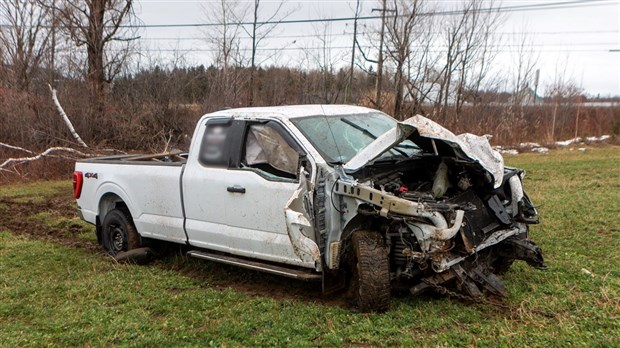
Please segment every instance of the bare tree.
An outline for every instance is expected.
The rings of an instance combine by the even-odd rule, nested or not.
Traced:
[[[441,69],[439,84],[440,87],[438,97],[435,103],[435,112],[445,117],[448,107],[454,103],[455,95],[453,88],[454,77],[459,67],[458,62],[461,57],[463,45],[466,38],[467,25],[472,11],[474,1],[468,1],[461,10],[462,14],[450,17],[449,21],[444,25],[443,36],[445,47],[445,58],[443,67]]]
[[[422,11],[423,1],[419,0],[407,1],[409,0],[392,0],[391,4],[394,14],[386,23],[387,34],[385,38],[385,45],[386,51],[394,67],[394,106],[393,115],[399,119],[402,115],[402,108],[404,96],[406,64],[412,53],[412,44],[416,39],[417,32],[414,29],[421,25],[421,18],[418,14]]]
[[[248,105],[250,106],[254,105],[255,85],[256,57],[258,47],[262,41],[270,35],[284,19],[290,15],[293,11],[283,11],[282,9],[286,2],[283,0],[277,3],[275,8],[270,15],[263,17],[260,16],[260,8],[261,0],[254,0],[252,8],[252,23],[249,29],[244,26],[243,29],[252,40],[250,63],[250,73],[248,97]],[[240,20],[242,17],[238,17]]]
[[[92,101],[96,115],[101,116],[104,112],[104,98],[106,94],[106,87],[121,71],[132,53],[132,44],[137,38],[131,25],[135,19],[133,8],[133,0],[63,0],[46,7],[53,8],[61,28],[76,46],[86,48],[86,78],[89,84]]]
[[[387,7],[386,6],[386,0],[382,0],[381,15],[381,22],[379,42],[379,48],[377,66],[377,74],[375,84],[375,104],[378,109],[381,109],[382,89],[383,65],[384,58],[383,55],[384,46],[385,38],[385,23]]]
[[[434,45],[436,36],[433,17],[425,18],[425,24],[419,28],[419,33],[415,42],[415,49],[413,49],[407,61],[407,85],[406,83],[407,92],[406,99],[411,100],[411,113],[423,113],[423,105],[431,103],[434,101],[432,93],[435,89],[436,84],[440,77],[435,68],[440,57],[435,51]]]
[[[506,137],[518,142],[527,136],[528,124],[530,123],[526,117],[525,109],[528,104],[532,104],[531,99],[536,97],[531,94],[530,84],[533,80],[538,54],[533,48],[531,36],[525,34],[525,30],[522,30],[523,34],[513,38],[512,42],[507,43],[512,60],[512,69],[507,72],[508,78],[507,83],[507,87],[510,97],[502,111],[505,115],[501,116],[494,132],[499,138]],[[523,25],[523,29],[527,27]]]
[[[21,91],[29,91],[34,74],[38,73],[49,46],[50,30],[51,21],[48,15],[48,9],[38,6],[38,0],[5,0],[0,3],[0,21],[4,24],[0,29],[0,57],[7,67],[0,72],[0,77],[9,82],[11,86]]]
[[[358,43],[357,39],[358,19],[361,10],[360,5],[360,0],[357,0],[356,2],[354,22],[353,25],[353,39],[351,53],[351,59],[349,73],[349,78],[344,98],[344,103],[346,103],[349,94],[353,84],[354,76],[355,59],[355,55],[357,48]]]
[[[511,89],[513,93],[513,104],[518,105],[522,105],[524,102],[527,94],[523,93],[530,85],[533,79],[536,70],[535,68],[540,54],[533,50],[533,37],[523,34],[515,37],[513,44],[516,48],[512,56],[514,69],[512,72],[512,84]]]
[[[433,103],[435,114],[444,116],[449,109],[455,111],[455,116],[459,115],[465,101],[472,98],[477,93],[485,78],[495,54],[492,48],[493,36],[498,26],[499,11],[485,11],[486,6],[494,6],[479,0],[471,0],[460,2],[451,15],[438,17],[432,15],[436,9],[423,0],[399,3],[395,0],[391,5],[397,13],[389,20],[387,42],[387,50],[390,60],[394,64],[395,104],[395,114],[402,113],[403,101],[407,98],[412,111],[418,112],[422,111],[422,105]],[[407,94],[398,94],[406,88]]]
[[[556,141],[557,135],[556,133],[557,127],[560,131],[559,136],[569,136],[564,131],[566,120],[571,113],[570,110],[577,106],[575,115],[574,136],[576,138],[579,132],[579,116],[581,109],[581,97],[583,93],[583,89],[577,84],[567,71],[568,63],[568,57],[565,61],[560,61],[556,62],[554,79],[551,85],[547,89],[547,98],[553,102],[553,109],[551,117],[551,124],[547,133],[547,140],[551,143]],[[558,117],[560,120],[558,128]]]
[[[339,99],[341,91],[338,85],[343,81],[338,81],[338,77],[335,73],[335,68],[339,63],[343,63],[348,52],[338,50],[333,48],[335,39],[333,33],[333,27],[331,22],[326,22],[322,24],[313,25],[315,39],[312,44],[304,50],[307,57],[309,71],[315,69],[319,71],[319,80],[316,86],[313,86],[316,93],[309,102],[334,103]]]
[[[215,65],[219,70],[219,77],[220,83],[215,87],[222,96],[222,106],[229,106],[232,99],[233,92],[237,89],[234,77],[231,73],[232,67],[241,64],[240,45],[240,35],[242,27],[239,20],[240,18],[244,18],[249,10],[249,7],[237,2],[222,0],[208,4],[203,10],[209,23],[217,24],[217,26],[208,28],[210,29],[204,32],[208,43],[214,50],[214,55]]]
[[[483,8],[494,8],[494,1],[487,1],[471,0],[465,3],[462,15],[465,19],[462,35],[456,43],[458,60],[456,69],[458,74],[455,78],[455,123],[458,123],[464,102],[477,94],[483,81],[488,73],[490,65],[496,55],[493,41],[500,39],[495,35],[502,17],[498,10],[488,11]]]

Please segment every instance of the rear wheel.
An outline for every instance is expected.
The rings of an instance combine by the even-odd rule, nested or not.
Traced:
[[[117,209],[113,209],[106,214],[102,224],[102,243],[107,252],[113,256],[125,251],[135,249],[140,247],[140,237],[133,223],[130,215],[128,211]]]
[[[353,253],[351,263],[352,277],[350,287],[354,304],[361,312],[385,312],[389,307],[391,293],[388,252],[386,246],[382,237],[379,233],[371,231],[357,231],[352,235],[351,240]]]

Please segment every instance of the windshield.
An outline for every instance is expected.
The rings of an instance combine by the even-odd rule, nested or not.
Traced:
[[[372,143],[375,139],[396,126],[397,122],[392,118],[384,114],[378,112],[372,113],[332,116],[313,116],[290,119],[308,139],[312,144],[325,158],[329,163],[346,163],[362,149]],[[379,158],[402,157],[408,157],[420,150],[411,140],[406,140],[382,154]]]

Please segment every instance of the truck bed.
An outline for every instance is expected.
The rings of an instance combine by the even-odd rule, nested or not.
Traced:
[[[151,155],[137,154],[93,158],[76,161],[76,170],[84,173],[84,182],[81,196],[78,202],[82,216],[87,221],[94,224],[102,211],[110,210],[110,206],[100,206],[108,202],[123,201],[129,210],[136,226],[142,236],[181,243],[185,243],[186,237],[183,228],[184,217],[181,190],[181,177],[188,155],[177,152]]]
[[[112,156],[83,159],[76,161],[82,163],[103,163],[126,164],[169,165],[181,165],[187,162],[188,153],[179,151],[171,152],[153,154],[133,154]]]

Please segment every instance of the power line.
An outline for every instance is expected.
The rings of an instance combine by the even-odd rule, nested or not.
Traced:
[[[519,52],[523,49],[534,52],[554,52],[593,51],[598,51],[598,48],[580,49],[579,47],[598,46],[606,46],[606,48],[617,44],[617,42],[598,42],[574,43],[563,44],[561,43],[553,44],[530,44],[526,47],[516,44],[501,45],[490,51],[498,53],[505,52]],[[187,52],[218,52],[218,49],[208,48],[163,48],[151,47],[149,48],[141,48],[140,51],[163,52],[174,52],[178,51]],[[316,50],[317,46],[308,47],[294,46],[289,45],[284,47],[259,47],[255,49],[258,51],[293,51]],[[423,46],[411,46],[411,49],[424,49],[430,52],[442,52],[449,46],[439,45],[429,47]],[[325,49],[336,50],[340,49],[345,50],[351,49],[350,46],[326,46]],[[373,49],[377,47],[369,45],[360,45],[359,48],[364,49]],[[236,49],[241,52],[252,51],[252,48],[246,47]],[[543,49],[532,50],[528,50],[531,47],[542,47]],[[544,49],[545,47],[559,47],[562,49]],[[578,47],[579,48],[570,48],[568,47]],[[516,48],[521,50],[514,50]]]
[[[598,34],[611,34],[620,33],[620,30],[591,30],[587,31],[564,31],[542,32],[498,32],[493,34],[498,36],[507,35],[553,35]],[[265,40],[276,39],[294,39],[301,38],[334,37],[349,37],[354,34],[350,32],[341,32],[343,33],[315,34],[285,35],[277,35],[265,37]],[[141,40],[154,41],[204,41],[206,37],[140,37]],[[375,32],[359,32],[358,35],[367,35],[376,34]],[[251,37],[244,36],[239,39],[251,39]]]
[[[217,49],[206,49],[184,48],[168,49],[148,48],[139,49],[142,52],[217,52]],[[540,53],[551,52],[608,52],[610,48],[589,49],[571,49],[531,50],[525,50],[528,52]],[[314,48],[298,47],[264,47],[262,48],[257,48],[257,51],[297,51],[310,50]],[[490,50],[490,52],[505,53],[523,52],[523,50],[519,50],[511,49],[513,50],[498,49],[496,50]],[[347,50],[351,48],[350,46],[330,46],[325,49],[332,50],[339,50],[337,49]],[[438,53],[443,52],[440,47],[432,47],[428,52]],[[251,48],[240,48],[239,51],[251,51]],[[361,48],[375,48],[372,46],[361,46]],[[610,45],[609,43],[605,44],[601,43],[600,45]],[[518,48],[517,45],[509,46]]]
[[[525,5],[519,5],[500,7],[481,8],[476,10],[477,13],[491,13],[495,12],[499,13],[562,9],[580,8],[587,7],[600,6],[617,5],[617,2],[608,0],[575,0],[571,1],[566,1]],[[369,20],[376,20],[381,19],[381,16],[362,16],[358,17],[343,17],[312,19],[296,19],[271,21],[245,22],[232,22],[227,25],[251,25],[288,24],[320,23],[327,22],[338,22],[358,20],[358,21]],[[120,25],[119,28],[173,28],[196,27],[214,27],[223,25],[219,23],[176,23],[174,24],[136,24]],[[467,13],[463,10],[446,10],[444,11],[439,11],[420,13],[416,15],[420,16],[447,16]],[[16,25],[6,24],[0,24],[0,28],[12,28]],[[395,18],[400,16],[394,15],[386,15],[385,18]],[[43,28],[51,28],[51,26],[40,26]]]
[[[507,12],[517,12],[539,10],[564,9],[597,6],[617,5],[617,2],[609,2],[609,0],[576,0],[572,1],[567,1],[525,5],[518,5],[502,7],[493,7],[477,9],[477,13],[489,13],[496,12],[500,13]],[[356,19],[355,17],[334,17],[336,18],[313,19],[297,19],[273,21],[227,23],[230,25],[248,25],[293,24],[352,21]],[[218,23],[188,23],[186,24],[144,24],[122,25],[121,28],[170,28],[193,27],[205,27],[222,26]],[[466,12],[462,10],[447,10],[445,11],[440,11],[421,13],[417,15],[421,16],[442,16],[462,14]],[[381,19],[381,16],[359,16],[356,20],[374,20]],[[385,18],[393,18],[398,17],[395,15],[386,15]]]

